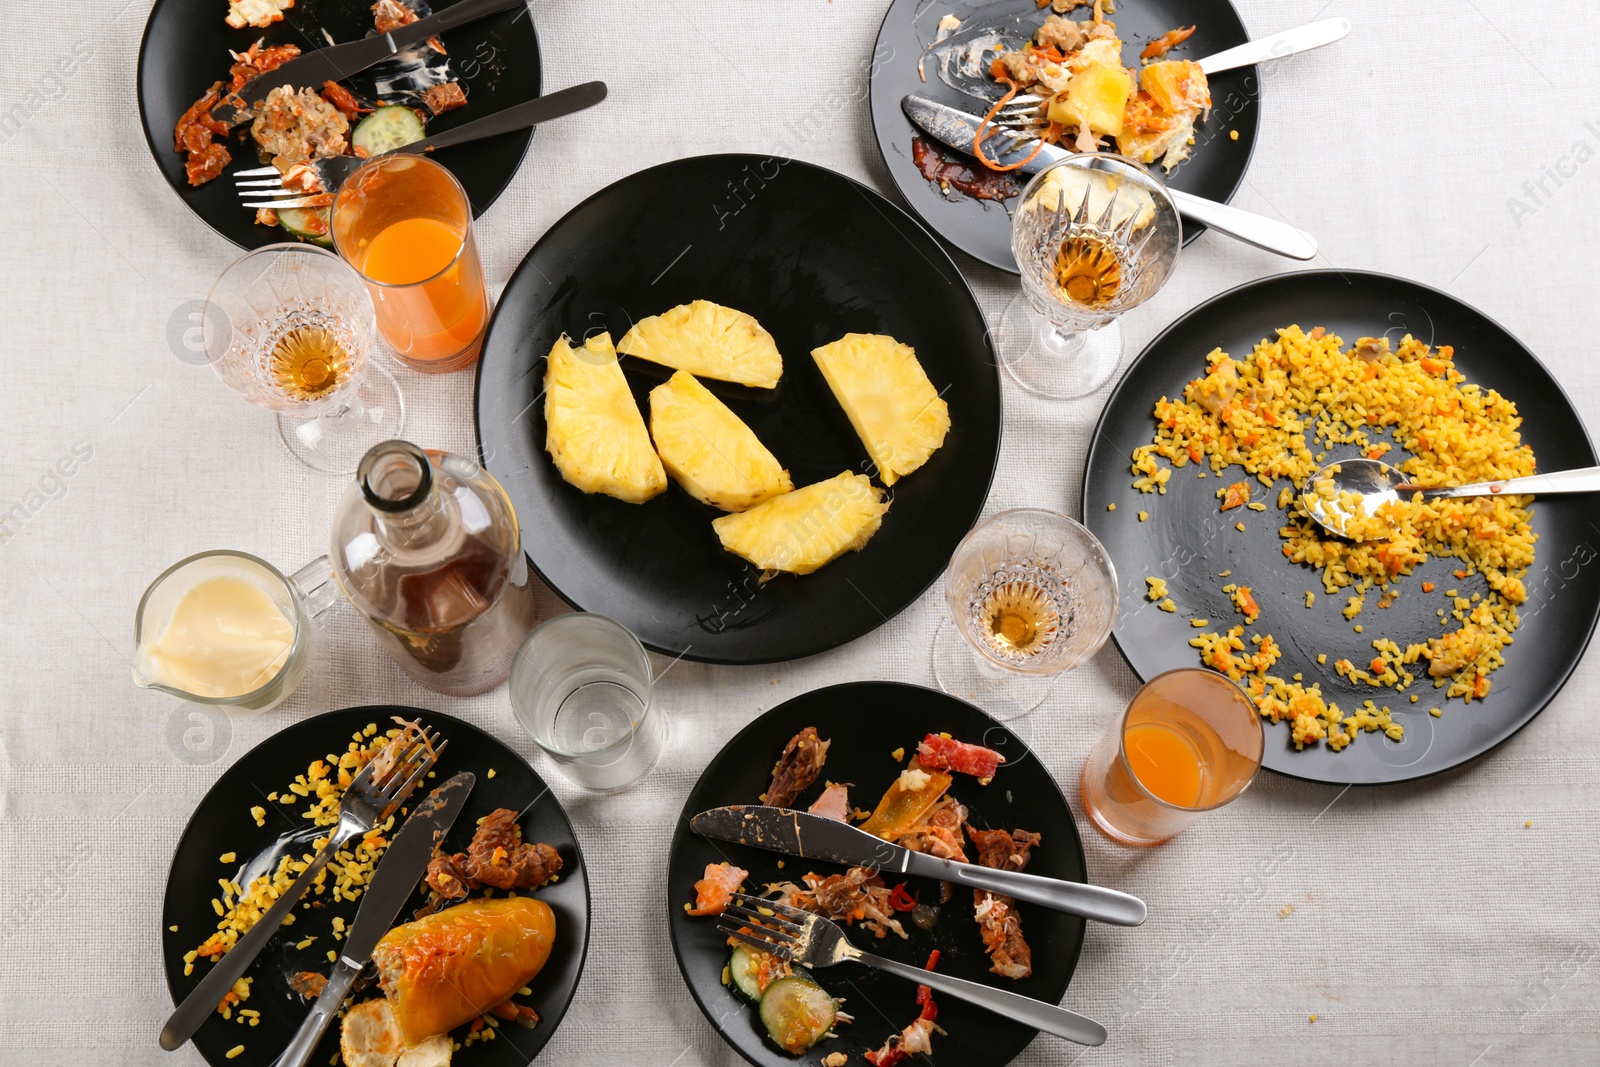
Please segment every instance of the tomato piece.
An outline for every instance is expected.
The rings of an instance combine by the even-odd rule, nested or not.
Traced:
[[[994,750],[930,733],[919,743],[917,759],[920,766],[972,775],[985,783],[992,779],[1004,757]]]

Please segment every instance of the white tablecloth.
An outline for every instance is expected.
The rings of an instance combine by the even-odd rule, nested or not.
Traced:
[[[297,467],[276,439],[271,417],[224,390],[209,369],[174,357],[170,325],[238,252],[183,209],[157,173],[140,130],[133,95],[135,54],[149,0],[6,5],[7,58],[0,68],[0,293],[4,293],[0,577],[10,634],[0,649],[0,1064],[199,1064],[191,1048],[168,1057],[154,1041],[170,1003],[161,974],[159,908],[170,853],[193,805],[224,768],[271,732],[320,709],[387,700],[436,707],[480,724],[549,770],[512,722],[503,691],[473,700],[444,700],[411,685],[347,608],[333,621],[308,681],[284,708],[183,740],[183,705],[128,684],[133,609],[146,582],[180,556],[218,546],[255,552],[290,570],[322,550],[339,482]],[[1598,661],[1591,655],[1549,710],[1488,760],[1408,787],[1344,790],[1266,776],[1237,804],[1153,852],[1119,851],[1080,820],[1092,877],[1146,898],[1152,918],[1137,931],[1092,925],[1066,1004],[1109,1024],[1110,1042],[1089,1052],[1040,1038],[1019,1064],[1401,1064],[1449,1067],[1600,1063],[1599,762],[1591,749]],[[1357,25],[1342,44],[1281,63],[1266,76],[1260,142],[1237,205],[1287,219],[1321,238],[1320,265],[1385,270],[1445,288],[1503,322],[1552,366],[1587,419],[1599,411],[1600,249],[1594,211],[1600,192],[1600,80],[1591,61],[1600,15],[1583,0],[1517,5],[1239,0],[1255,35],[1342,13]],[[478,229],[496,291],[535,239],[577,201],[631,171],[688,154],[787,149],[890,192],[871,132],[861,76],[884,0],[670,0],[638,5],[542,0],[536,7],[548,87],[604,78],[613,94],[605,106],[540,131],[520,174]],[[932,594],[870,636],[829,654],[768,669],[672,665],[658,691],[676,719],[671,749],[643,788],[598,800],[550,775],[589,856],[596,922],[584,979],[541,1064],[736,1064],[692,1003],[671,960],[661,901],[667,839],[687,791],[715,746],[762,709],[820,685],[859,677],[928,682]],[[1040,504],[1074,511],[1094,405],[1035,402],[1006,381],[1006,441],[989,509]],[[1065,680],[1024,731],[1071,796],[1087,746],[1132,693],[1135,679],[1112,647]],[[1293,264],[1209,234],[1190,247],[1166,291],[1124,320],[1133,352],[1184,309],[1230,286]],[[473,447],[470,373],[435,379],[403,373],[413,440],[466,453]],[[991,315],[1016,282],[956,254]],[[837,115],[796,137],[783,123],[833,94]]]

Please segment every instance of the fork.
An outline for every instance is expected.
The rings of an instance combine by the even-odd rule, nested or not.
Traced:
[[[1340,17],[1315,22],[1252,40],[1201,59],[1198,66],[1208,75],[1285,57],[1329,44],[1341,39],[1349,33],[1351,25],[1347,18]],[[1028,92],[1016,96],[996,114],[995,129],[1012,137],[1009,145],[997,155],[1005,155],[1017,150],[1020,146],[1041,136],[1048,126],[1042,106],[1048,99]]]
[[[1108,1033],[1101,1024],[1060,1007],[1003,990],[891,960],[860,950],[851,944],[837,924],[823,916],[771,900],[735,893],[738,904],[728,906],[727,913],[749,921],[744,924],[722,921],[717,929],[729,936],[808,969],[826,968],[843,962],[856,962],[912,981],[1076,1043],[1091,1046],[1103,1045]]]
[[[603,82],[591,81],[522,103],[382,154],[386,156],[401,153],[418,154],[523,129],[594,106],[606,98],[607,88]],[[313,160],[308,164],[322,186],[318,193],[286,188],[279,170],[272,165],[235,172],[236,190],[247,209],[327,207],[327,195],[335,192],[346,178],[368,160],[359,157],[343,155]]]
[[[1188,222],[1206,226],[1218,233],[1278,255],[1302,261],[1314,259],[1320,247],[1314,236],[1288,223],[1218,201],[1208,199],[1168,185],[1166,190],[1179,214]],[[1025,100],[1021,114],[1003,109],[991,135],[993,139],[1008,138],[1003,148],[991,155],[997,160],[1038,141],[1045,131],[1044,98],[1028,94],[1015,100]],[[1076,150],[1069,147],[1061,150],[1068,155]]]
[[[372,773],[377,760],[370,760],[345,791],[340,803],[338,823],[326,843],[286,892],[208,972],[168,1019],[160,1035],[160,1046],[169,1052],[178,1049],[214,1013],[222,998],[242,976],[331,859],[349,841],[381,824],[405,801],[448,745],[429,728],[377,777]]]

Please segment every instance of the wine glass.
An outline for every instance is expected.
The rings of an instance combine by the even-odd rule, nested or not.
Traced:
[[[1182,243],[1182,223],[1163,183],[1138,163],[1110,153],[1088,153],[1069,156],[1039,172],[1024,189],[1013,217],[1011,246],[1020,270],[1022,293],[1010,302],[995,327],[997,352],[1008,373],[1027,391],[1053,399],[1072,399],[1091,394],[1114,375],[1123,356],[1124,339],[1116,318],[1155,294],[1174,270]]]
[[[310,244],[280,243],[254,250],[230,265],[212,286],[202,318],[205,356],[225,386],[249,402],[276,411],[280,438],[299,462],[327,474],[352,474],[371,446],[402,434],[405,408],[396,381],[387,370],[368,361],[377,343],[373,303],[358,275],[335,254]]]
[[[1103,545],[1085,526],[1064,515],[1041,509],[1013,509],[998,514],[969,533],[958,546],[944,577],[948,615],[935,632],[932,672],[942,691],[979,703],[999,720],[1027,714],[1042,702],[1057,677],[1089,660],[1103,645],[1117,616],[1118,588],[1114,566]]]

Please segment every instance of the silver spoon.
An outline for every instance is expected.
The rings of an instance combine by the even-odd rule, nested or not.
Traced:
[[[1378,460],[1359,458],[1330,463],[1306,480],[1300,500],[1308,514],[1328,531],[1342,538],[1353,515],[1336,498],[1330,500],[1318,494],[1314,488],[1322,481],[1331,479],[1337,494],[1351,492],[1360,494],[1367,517],[1377,517],[1382,504],[1408,498],[1419,491],[1427,499],[1509,495],[1583,493],[1600,491],[1600,466],[1452,487],[1427,487],[1410,484],[1399,470]]]

